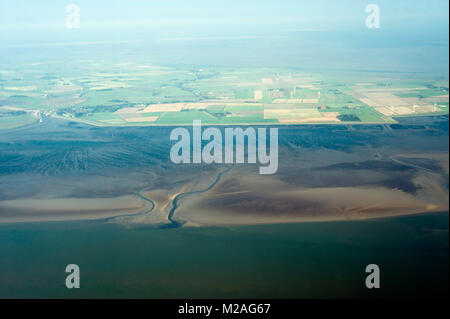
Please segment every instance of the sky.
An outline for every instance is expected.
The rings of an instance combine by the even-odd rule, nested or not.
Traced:
[[[69,0],[0,0],[0,56],[6,65],[22,56],[40,53],[46,58],[62,56],[72,52],[72,57],[85,58],[113,56],[120,50],[125,53],[130,52],[136,58],[151,59],[173,63],[252,66],[275,66],[317,69],[370,69],[428,73],[448,77],[449,2],[444,0],[238,0]],[[366,21],[369,14],[365,11],[367,4],[375,4],[379,7],[380,28],[367,28]],[[74,4],[80,9],[80,28],[68,28],[66,22],[70,14],[65,11],[69,4]],[[31,52],[26,48],[42,48]]]
[[[351,30],[357,31],[365,28],[365,20],[368,15],[365,11],[366,4],[375,3],[380,7],[380,32],[444,32],[448,33],[448,10],[449,4],[447,0],[394,0],[371,0],[367,1],[357,0],[318,0],[314,1],[288,0],[238,0],[215,1],[211,0],[191,0],[187,1],[175,0],[152,1],[138,0],[76,0],[72,1],[50,0],[0,0],[0,38],[3,42],[69,40],[74,39],[107,40],[130,40],[138,36],[158,37],[173,36],[191,37],[195,36],[252,35],[263,35],[286,31]],[[65,22],[67,18],[66,6],[73,3],[80,9],[80,29],[67,29]]]

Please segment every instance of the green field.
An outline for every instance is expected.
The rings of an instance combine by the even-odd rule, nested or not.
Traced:
[[[355,116],[360,120],[355,122],[365,123],[363,122],[372,123],[394,123],[395,120],[378,112],[374,109],[370,107],[366,106],[362,106],[356,107],[350,109],[347,107],[333,107],[326,110],[326,112],[339,112],[340,115],[353,115]],[[348,122],[345,119],[344,122]]]
[[[428,98],[433,96],[448,95],[448,91],[445,91],[437,89],[426,89],[424,90],[420,90],[412,92],[404,93],[397,93],[396,95],[399,97],[404,97],[406,98],[411,97],[424,98]]]
[[[448,81],[435,81],[423,79],[377,79],[372,81],[366,78],[339,79],[293,71],[288,69],[254,68],[194,68],[172,67],[134,63],[112,63],[93,61],[75,63],[69,68],[65,65],[45,65],[46,73],[42,72],[39,65],[34,66],[28,73],[12,72],[2,74],[0,85],[0,106],[9,106],[26,111],[39,110],[53,116],[95,125],[189,125],[194,120],[200,120],[206,124],[297,124],[320,123],[324,124],[371,123],[395,123],[394,119],[382,108],[384,102],[370,104],[366,94],[386,94],[384,107],[391,107],[392,96],[402,101],[399,106],[417,103],[426,106],[429,101],[438,96],[439,111],[427,115],[448,114],[448,103],[443,96],[448,95]],[[25,116],[0,119],[2,128],[16,127],[34,121],[32,117]],[[175,107],[176,112],[162,106],[169,103],[190,104],[189,107]],[[149,104],[162,105],[157,112],[141,112]],[[153,121],[137,120],[142,117],[158,117]],[[130,110],[119,114],[114,112],[125,108]],[[406,114],[400,116],[417,116],[425,113]],[[265,119],[264,112],[267,108],[271,110]],[[381,108],[372,107],[381,103]]]
[[[27,124],[31,124],[37,120],[36,117],[35,117],[30,114],[25,114],[10,116],[2,116],[2,114],[0,111],[0,129],[9,129],[22,126]]]
[[[204,111],[200,111],[190,110],[191,111],[177,112],[165,112],[157,121],[158,124],[191,124],[195,120],[200,120],[206,123],[219,123],[220,121],[219,119]]]
[[[105,123],[114,124],[124,124],[128,123],[124,120],[118,115],[111,113],[105,112],[101,112],[103,113],[97,113],[89,114],[86,116],[81,117],[82,120],[92,121],[96,121]]]

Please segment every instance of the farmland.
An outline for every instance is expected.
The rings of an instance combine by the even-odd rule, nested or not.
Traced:
[[[19,110],[19,111],[6,108],[0,108],[0,129],[9,129],[32,123],[37,121],[37,117],[29,113]]]
[[[42,64],[32,65],[25,73],[15,69],[1,70],[0,75],[0,127],[7,128],[28,124],[39,119],[43,115],[100,126],[152,126],[189,125],[194,120],[200,120],[205,124],[224,125],[343,124],[395,123],[397,117],[448,114],[448,82],[423,79],[400,80],[387,77],[378,77],[373,81],[353,79],[348,80],[298,72],[287,69],[255,68],[231,68],[171,67],[133,63],[100,63],[96,61],[75,61],[68,67],[60,66],[51,72]],[[9,114],[6,110],[23,110],[23,114]]]

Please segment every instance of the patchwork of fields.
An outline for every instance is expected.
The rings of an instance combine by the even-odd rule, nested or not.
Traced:
[[[186,125],[192,124],[192,120],[200,120],[205,124],[225,125],[230,124],[242,125],[251,124],[335,124],[394,123],[396,117],[407,116],[448,114],[449,97],[448,92],[448,82],[442,81],[413,80],[409,81],[380,78],[373,82],[341,81],[334,79],[325,79],[315,75],[293,72],[289,70],[261,68],[255,69],[193,69],[173,68],[132,63],[117,63],[81,62],[73,61],[69,66],[50,69],[46,63],[29,65],[27,70],[0,70],[0,128],[6,129],[31,123],[40,120],[42,115],[66,119],[101,126]]]

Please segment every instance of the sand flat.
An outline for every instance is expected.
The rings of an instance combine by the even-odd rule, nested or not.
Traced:
[[[22,199],[6,200],[0,201],[0,223],[18,222],[25,221],[50,221],[73,220],[85,220],[103,218],[125,214],[129,214],[138,213],[144,206],[142,202],[134,195],[126,195],[110,198],[57,198],[51,199],[47,198],[41,199]]]

